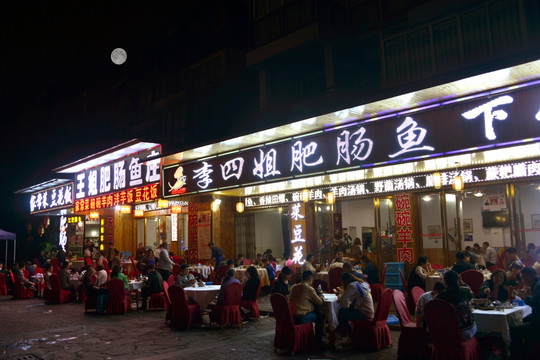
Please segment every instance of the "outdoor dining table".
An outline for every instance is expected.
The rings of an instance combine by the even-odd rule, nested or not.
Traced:
[[[183,288],[187,298],[188,297],[194,298],[197,303],[198,303],[201,310],[207,309],[208,306],[216,296],[219,293],[221,285],[208,285],[201,287],[189,287]]]
[[[191,266],[187,269],[190,271],[193,271],[198,273],[202,275],[205,279],[209,279],[211,275],[211,268],[210,266],[202,265],[200,266]],[[207,281],[211,281],[211,278],[210,280]]]
[[[522,319],[532,313],[532,308],[527,305],[522,306],[518,306],[508,309],[504,309],[503,311],[493,310],[475,310],[472,312],[476,323],[478,332],[487,335],[500,336],[508,345],[510,342],[510,333],[509,326],[522,324]]]
[[[135,291],[135,304],[137,309],[138,307],[138,303],[139,293],[138,289],[142,289],[142,288],[144,285],[144,281],[134,280],[130,280],[128,283],[128,288],[130,293]]]
[[[261,282],[261,287],[268,286],[270,286],[270,283],[267,270],[263,268],[262,269],[258,268],[257,267],[257,271]],[[245,273],[247,269],[242,268],[239,268],[235,269],[235,277],[242,283],[245,277]]]
[[[323,294],[324,298],[325,316],[325,320],[328,326],[329,334],[329,344],[330,348],[335,348],[335,331],[338,326],[339,322],[338,323],[339,304],[337,295],[333,294],[327,294]]]

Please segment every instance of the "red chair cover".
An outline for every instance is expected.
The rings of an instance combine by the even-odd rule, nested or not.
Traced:
[[[102,262],[103,265],[103,269],[107,271],[109,274],[109,276],[111,271],[108,264],[108,261],[105,259],[103,259]]]
[[[436,263],[431,263],[430,265],[433,270],[440,270],[445,268],[440,264]]]
[[[252,260],[246,259],[244,257],[243,261],[243,265],[245,266],[249,266],[253,263]]]
[[[132,256],[129,256],[130,262],[131,260],[132,268],[130,275],[131,278],[136,278],[139,272],[138,271],[136,267],[134,259],[133,260]]]
[[[175,278],[180,274],[181,268],[180,270],[180,265],[175,263],[176,264],[173,264],[172,274],[174,277]]]
[[[313,351],[316,347],[316,341],[313,329],[313,324],[309,323],[296,325],[293,320],[292,314],[287,300],[283,295],[276,293],[271,296],[270,300],[276,321],[276,325],[274,343],[275,350],[278,348],[287,350],[294,355],[294,351]]]
[[[477,360],[479,356],[478,351],[478,342],[476,338],[477,337],[464,341],[461,334],[459,324],[457,319],[458,315],[453,305],[441,299],[434,299],[426,304],[424,308],[425,319],[433,342],[433,348],[432,359],[441,360]]]
[[[236,324],[240,325],[242,321],[240,310],[240,304],[242,292],[242,284],[234,282],[228,285],[225,290],[224,302],[222,304],[214,306],[210,314],[210,321],[217,323],[222,327],[226,324]]]
[[[336,288],[342,285],[341,277],[343,273],[343,269],[338,267],[332,269],[328,272],[329,280],[329,291],[331,292]]]
[[[387,288],[381,293],[381,299],[375,312],[374,318],[365,320],[355,320],[351,321],[353,330],[352,339],[352,343],[363,349],[374,350],[379,350],[392,344],[389,328],[387,324],[387,319],[392,299],[392,289]]]
[[[313,287],[317,289],[319,286],[320,285],[323,292],[328,292],[329,290],[328,284],[324,281],[319,279],[314,279],[313,282]]]
[[[175,277],[172,273],[167,280],[168,281],[166,281],[169,286],[174,284],[175,278]]]
[[[91,258],[89,257],[85,257],[85,262],[86,266],[93,266],[93,262]],[[51,259],[51,263],[52,265],[52,261]]]
[[[401,332],[398,344],[398,358],[403,359],[407,358],[416,359],[429,359],[431,355],[431,351],[428,345],[430,341],[429,335],[423,327],[417,327],[415,322],[412,321],[406,306],[406,301],[403,292],[397,289],[393,291],[393,301],[400,322]]]
[[[159,292],[161,293],[152,294],[150,298],[150,301],[148,306],[150,310],[157,309],[167,309],[167,301],[166,296],[164,292]]]
[[[484,277],[482,273],[478,271],[472,269],[464,271],[465,272],[461,273],[461,277],[462,281],[468,285],[474,294],[474,295],[478,295],[479,291],[480,288],[484,281]]]
[[[242,316],[244,319],[255,318],[259,318],[259,309],[257,300],[259,297],[260,292],[261,288],[261,284],[259,281],[259,286],[256,295],[255,300],[250,301],[246,300],[241,300],[240,302],[240,306],[245,309],[250,311],[248,312],[242,312]]]
[[[418,300],[425,292],[421,287],[417,286],[416,286],[411,289],[411,294],[415,309],[418,302]]]
[[[67,303],[71,301],[71,295],[72,297],[71,291],[62,289],[60,286],[60,282],[57,274],[53,273],[50,277],[50,281],[52,289],[50,291],[50,296],[49,301],[56,304]]]
[[[107,283],[109,302],[108,300],[107,314],[124,314],[128,311],[130,302],[129,294],[125,291],[124,284],[123,280],[119,279],[112,279]]]
[[[277,263],[274,261],[269,261],[269,262],[272,266],[274,270],[275,273],[277,270]]]
[[[11,273],[12,274],[13,284],[12,296],[16,299],[25,299],[30,298],[34,296],[34,291],[30,289],[23,286],[20,279],[19,275],[18,275]]]
[[[408,289],[404,274],[400,268],[398,268],[398,269],[403,287],[403,291],[406,301],[407,306],[409,313],[413,314],[415,311],[416,303],[415,305],[411,292],[410,294],[410,289]]]
[[[29,279],[30,274],[29,270],[25,269],[23,269],[23,274],[26,279]]]
[[[230,268],[229,266],[225,265],[220,265],[218,268],[217,272],[215,275],[216,281],[217,279],[217,283],[214,283],[219,285],[221,284],[221,280],[225,277],[227,272]]]
[[[58,273],[60,270],[60,262],[58,258],[52,258],[50,261],[50,262],[52,266],[52,272],[54,273]]]
[[[7,295],[7,286],[5,280],[5,275],[2,273],[0,273],[0,295]]]
[[[168,290],[171,302],[170,314],[171,326],[176,329],[189,329],[190,326],[195,323],[202,323],[202,318],[200,312],[200,308],[198,304],[188,304],[185,293],[183,288],[177,285],[172,285]]]
[[[381,281],[381,283],[371,284],[370,285],[371,289],[372,297],[374,301],[380,301],[380,297],[385,288],[385,279],[387,267],[385,263],[383,270]]]

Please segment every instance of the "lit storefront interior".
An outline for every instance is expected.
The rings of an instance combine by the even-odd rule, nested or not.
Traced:
[[[360,238],[366,254],[380,267],[386,262],[405,261],[412,264],[420,255],[427,255],[434,262],[445,266],[453,264],[455,253],[468,245],[485,241],[498,248],[515,246],[521,251],[530,241],[539,246],[540,210],[535,210],[536,197],[540,195],[540,129],[534,126],[540,119],[539,86],[540,60],[530,63],[344,110],[163,157],[164,198],[181,200],[187,197],[209,209],[216,199],[222,203],[212,211],[213,230],[227,222],[230,234],[213,231],[211,238],[231,257],[239,253],[251,258],[269,248],[277,258],[290,256],[301,262],[303,257],[295,258],[295,242],[305,240],[302,256],[312,252],[322,261],[335,256],[335,243],[347,234],[353,239]],[[331,164],[322,163],[322,157],[329,154],[320,149],[332,149],[327,140],[331,134],[345,134],[357,135],[355,146],[364,147],[363,159],[355,163],[338,153]],[[412,238],[403,240],[396,205],[399,194],[407,194],[411,204]],[[270,161],[266,155],[276,148],[278,155],[271,161],[292,162],[291,171],[275,168],[280,174],[256,181],[262,166]],[[399,141],[403,148],[385,161],[366,156],[367,138],[390,149]],[[408,137],[399,137],[399,129],[416,129],[416,140],[427,140],[406,156]],[[301,142],[304,166],[314,166],[305,172],[295,167],[294,149]],[[187,242],[191,261],[207,259],[196,251],[191,253],[192,245],[201,248],[200,244]],[[288,146],[294,153],[291,161],[278,153]],[[519,126],[527,127],[527,132],[517,136]],[[521,123],[506,132],[512,121]],[[242,203],[242,212],[235,211],[236,203]],[[454,189],[457,179],[464,184]],[[231,172],[245,167],[244,172]],[[370,134],[370,129],[381,130]]]

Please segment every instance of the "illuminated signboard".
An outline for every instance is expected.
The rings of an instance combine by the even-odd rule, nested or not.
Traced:
[[[62,215],[60,219],[59,234],[59,246],[64,250],[62,251],[66,251],[65,246],[67,243],[67,217],[63,215]]]
[[[71,182],[66,184],[40,191],[32,193],[30,197],[30,213],[32,214],[66,208],[73,206],[73,183]]]
[[[412,237],[413,231],[412,227],[413,225],[411,213],[411,201],[410,194],[404,193],[395,195],[395,219],[397,239],[397,256],[398,262],[403,262],[407,261],[411,264],[414,263],[414,249],[412,245],[414,241]]]
[[[182,194],[210,191],[330,172],[372,167],[388,164],[449,155],[523,143],[540,139],[540,122],[536,119],[540,105],[540,87],[536,86],[492,97],[459,102],[425,105],[423,110],[405,115],[398,113],[386,115],[384,121],[364,120],[342,125],[301,136],[212,157],[165,167],[163,171],[163,197],[170,197]]]
[[[157,199],[159,197],[158,184],[153,184],[133,189],[128,189],[123,191],[95,197],[87,198],[79,200],[75,200],[74,207],[75,212],[89,211],[94,210],[112,207],[118,205],[128,205]]]
[[[158,146],[149,150],[143,151],[131,156],[75,174],[75,200],[90,198],[100,195],[116,192],[131,188],[139,187],[154,183],[159,182],[161,178],[160,169],[160,160],[155,158],[160,156],[161,148]]]
[[[433,188],[432,173],[420,175],[414,175],[398,178],[373,180],[323,187],[310,190],[310,199],[316,201],[325,201],[326,193],[332,191],[336,198],[341,198],[380,194]],[[454,177],[459,175],[463,180],[465,184],[471,184],[487,182],[540,176],[540,159],[522,162],[489,166],[453,171],[447,171],[441,172],[443,186],[451,186]],[[275,206],[303,201],[301,191],[280,193],[245,197],[245,204],[246,208],[262,206]]]
[[[156,201],[152,203],[141,204],[135,205],[134,209],[137,210],[150,211],[162,209]],[[189,202],[187,201],[171,200],[168,201],[168,207],[166,208],[171,208],[174,206],[178,206],[187,208],[189,206]]]
[[[298,202],[291,205],[289,210],[291,225],[291,243],[292,261],[296,264],[304,264],[305,260],[306,250],[306,246],[305,231],[306,227],[305,212],[305,204],[302,202]]]

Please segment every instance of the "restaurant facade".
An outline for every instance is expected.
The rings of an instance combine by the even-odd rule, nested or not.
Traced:
[[[455,253],[466,246],[487,241],[499,250],[515,245],[521,252],[529,242],[540,245],[540,79],[540,60],[522,65],[352,108],[173,154],[162,155],[160,145],[146,143],[136,151],[125,145],[56,169],[59,174],[72,174],[68,182],[31,193],[31,213],[62,212],[59,220],[67,232],[59,241],[66,244],[73,254],[82,253],[82,243],[89,239],[102,249],[114,248],[134,253],[139,242],[152,249],[164,241],[171,242],[173,252],[182,252],[191,263],[206,262],[210,257],[208,242],[213,241],[230,258],[240,253],[250,259],[270,248],[276,258],[290,258],[296,263],[303,263],[308,252],[314,254],[320,263],[329,260],[340,250],[350,253],[354,239],[360,239],[363,252],[381,268],[386,262],[405,262],[413,265],[422,254],[444,266],[453,264]],[[72,194],[71,203],[49,209],[43,207],[44,190],[48,200],[62,192],[65,201],[68,186]],[[123,149],[121,155],[111,158],[110,154]]]

